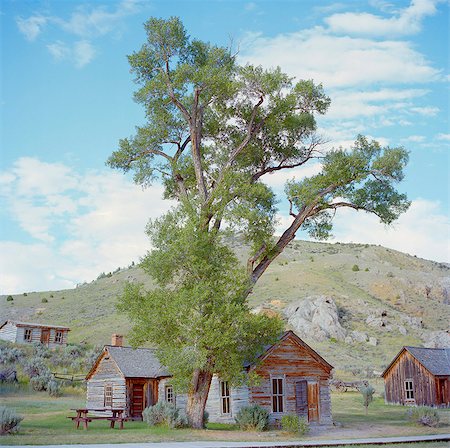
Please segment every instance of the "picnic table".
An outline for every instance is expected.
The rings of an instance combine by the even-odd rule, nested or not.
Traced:
[[[66,417],[71,419],[76,425],[77,430],[80,426],[80,423],[83,423],[83,427],[87,430],[88,426],[88,423],[94,420],[105,420],[110,421],[110,428],[114,429],[116,421],[120,424],[119,429],[123,429],[123,422],[128,419],[123,415],[125,409],[98,408],[94,409],[90,408],[82,408],[80,409],[70,409],[76,411],[77,415]],[[103,413],[106,415],[94,415],[91,413]],[[105,413],[110,413],[113,415],[108,415]]]

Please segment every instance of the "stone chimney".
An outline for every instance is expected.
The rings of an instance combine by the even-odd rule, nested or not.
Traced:
[[[116,334],[112,334],[111,345],[114,346],[122,347],[123,345],[123,335]]]

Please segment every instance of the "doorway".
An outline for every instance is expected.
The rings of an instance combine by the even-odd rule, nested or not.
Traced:
[[[42,329],[41,331],[41,335],[40,342],[43,344],[47,345],[49,344],[50,336],[50,330],[48,329]]]
[[[142,419],[142,413],[145,407],[144,392],[144,382],[131,382],[131,406],[130,413],[132,418],[137,418]]]
[[[318,382],[309,382],[305,380],[295,382],[296,413],[298,416],[306,418],[310,422],[319,422],[319,386]]]

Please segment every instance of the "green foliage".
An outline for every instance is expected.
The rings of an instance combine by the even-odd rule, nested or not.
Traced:
[[[260,406],[255,404],[255,405],[243,407],[239,411],[235,418],[236,422],[242,430],[259,431],[263,431],[267,429],[269,424],[269,412],[264,408]]]
[[[196,231],[195,222],[183,220],[181,215],[174,211],[149,225],[148,229],[154,250],[143,259],[142,266],[161,286],[151,291],[145,291],[140,284],[128,284],[118,308],[129,316],[134,324],[130,337],[133,344],[138,345],[148,341],[157,346],[159,358],[174,376],[174,383],[179,390],[187,390],[194,370],[198,369],[218,374],[223,378],[232,382],[239,382],[244,379],[243,362],[255,359],[266,344],[273,343],[282,330],[281,320],[249,313],[245,292],[249,286],[246,274],[230,249],[221,242],[219,236]]]
[[[48,303],[48,299],[46,298],[42,298],[41,302],[44,303]]]
[[[23,359],[25,355],[23,351],[18,348],[6,345],[2,345],[1,347],[0,345],[0,364],[7,365],[16,363]]]
[[[23,296],[27,297],[25,296],[29,295],[25,292],[23,294]]]
[[[304,435],[308,433],[310,429],[309,424],[306,418],[297,416],[296,414],[288,414],[282,416],[281,421],[281,426],[283,430],[292,433],[296,433],[300,435]]]
[[[359,266],[355,264],[352,266],[352,271],[356,272],[360,270]]]
[[[359,392],[361,393],[363,400],[363,406],[364,404],[366,414],[367,414],[369,405],[373,400],[373,398],[375,391],[374,387],[369,384],[367,386],[363,386],[359,388]]]
[[[332,230],[332,219],[338,207],[348,207],[376,214],[383,223],[389,224],[409,207],[406,196],[397,192],[393,185],[401,180],[408,155],[404,148],[383,148],[377,143],[359,135],[353,148],[333,150],[324,156],[319,150],[321,140],[316,134],[316,115],[325,113],[331,103],[321,85],[309,80],[295,81],[278,67],[268,70],[250,65],[239,66],[231,49],[190,38],[179,18],[166,19],[150,18],[145,24],[147,39],[141,49],[127,57],[138,88],[133,98],[145,108],[147,123],[137,128],[134,136],[122,140],[107,162],[113,168],[134,172],[134,181],[145,187],[157,180],[163,182],[165,198],[175,200],[177,206],[163,217],[150,223],[147,229],[154,250],[143,259],[142,266],[157,284],[157,288],[147,293],[140,284],[128,284],[119,307],[133,321],[132,340],[134,345],[149,342],[158,347],[158,357],[170,370],[179,389],[189,389],[194,371],[216,373],[232,383],[243,381],[242,367],[244,360],[253,360],[265,344],[273,342],[283,326],[278,319],[250,314],[246,299],[256,281],[302,227],[316,238],[326,238]],[[276,195],[263,179],[272,172],[294,168],[321,159],[321,173],[298,182],[288,181],[285,190],[294,220],[288,233],[289,241],[273,239],[276,221]],[[225,233],[238,230],[252,247],[246,271],[223,241]]]
[[[4,406],[0,406],[0,435],[4,435],[13,433],[18,431],[20,423],[23,419],[23,417],[19,415],[14,411]]]
[[[176,408],[174,404],[163,401],[160,401],[152,406],[146,408],[143,412],[143,420],[150,426],[154,426],[163,425],[172,428],[180,428],[189,426],[186,414],[182,411]]]
[[[440,419],[439,412],[438,414],[437,410],[430,407],[420,406],[410,408],[407,412],[408,419],[413,422],[419,425],[425,426],[436,427],[439,425]]]
[[[6,299],[6,301],[13,301],[14,300],[12,296],[10,295],[8,295]]]

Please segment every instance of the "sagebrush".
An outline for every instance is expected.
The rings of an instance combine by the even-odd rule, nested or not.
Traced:
[[[20,423],[23,419],[23,417],[19,415],[13,410],[7,407],[1,406],[0,409],[0,435],[4,435],[12,433],[18,431]]]
[[[269,412],[264,408],[258,405],[253,405],[241,408],[235,418],[236,422],[242,430],[246,430],[263,431],[267,429],[269,424]]]

